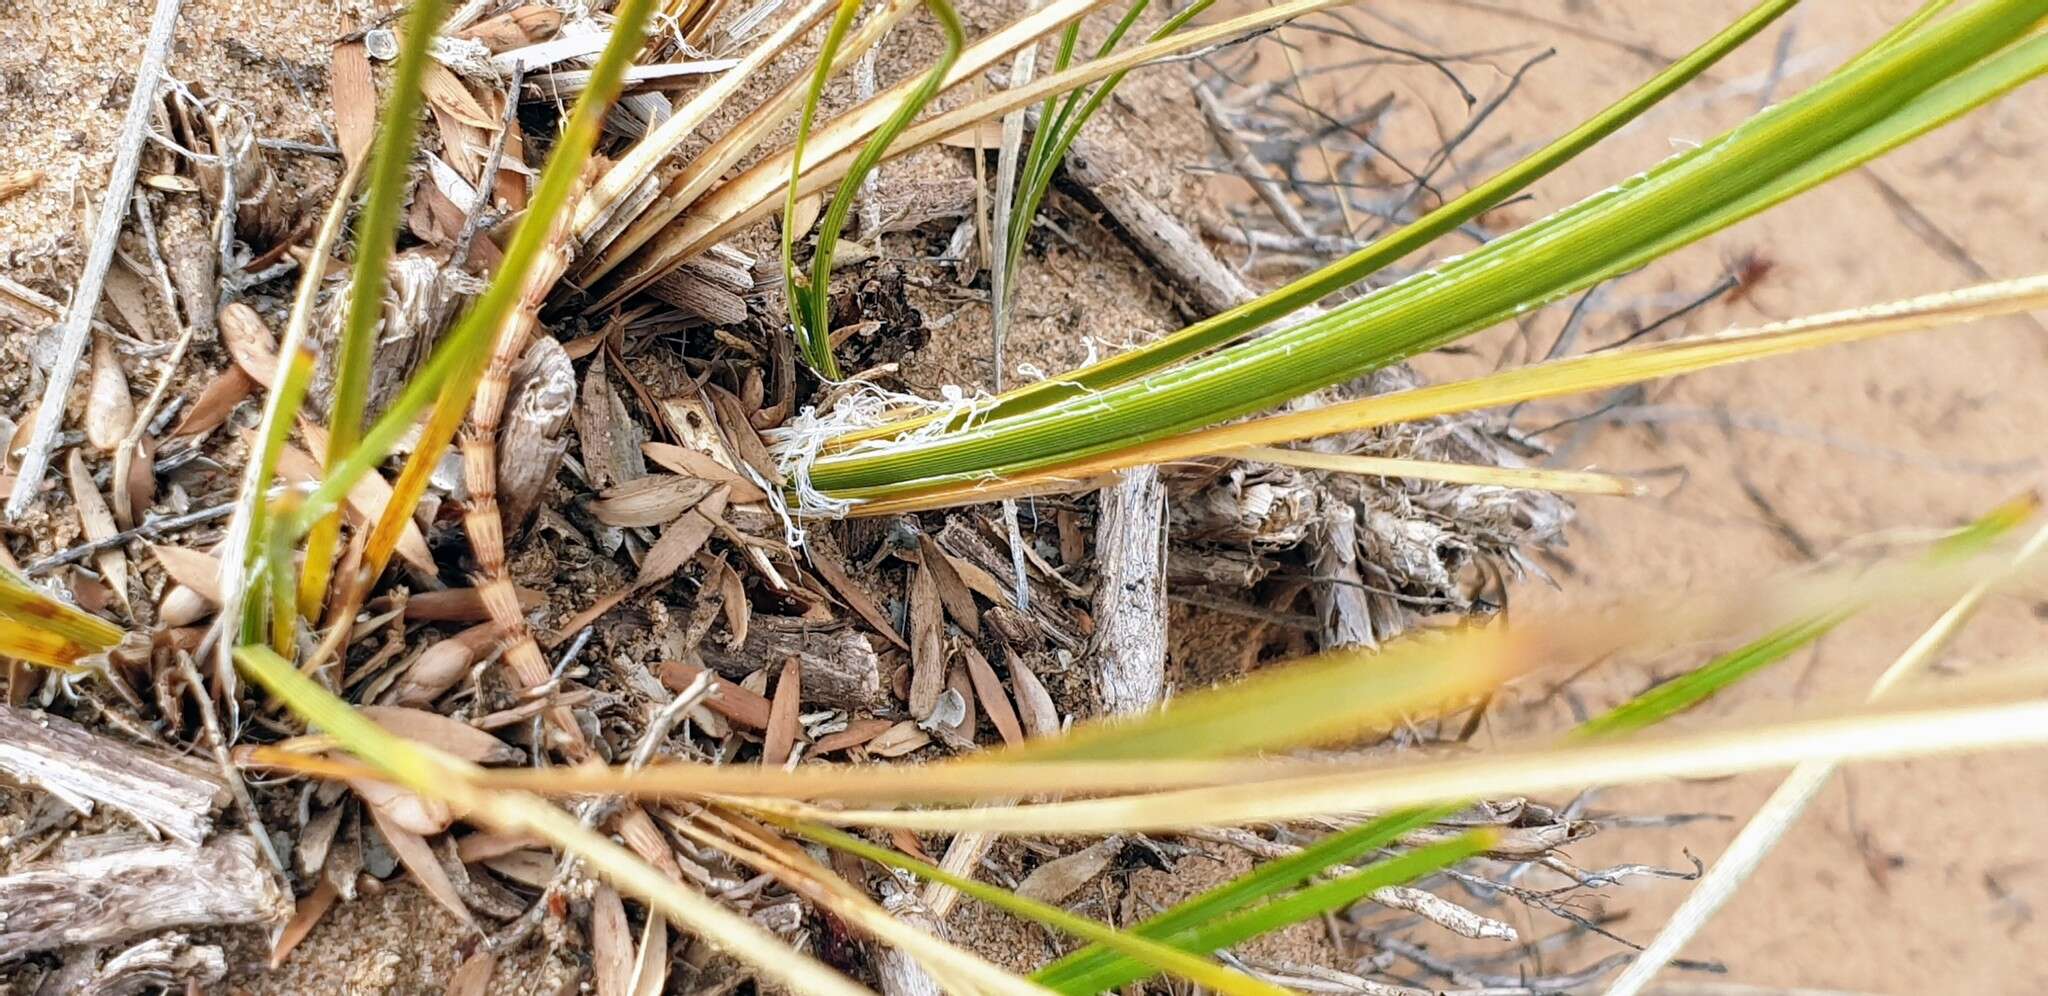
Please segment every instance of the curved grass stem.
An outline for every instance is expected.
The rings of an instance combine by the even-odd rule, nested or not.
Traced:
[[[808,278],[800,277],[794,263],[794,225],[805,143],[825,81],[829,78],[833,56],[850,23],[859,0],[844,0],[827,36],[805,103],[792,158],[789,184],[785,193],[782,254],[792,322],[802,355],[823,378],[834,382],[842,378],[830,345],[830,277],[836,245],[861,185],[883,157],[894,140],[939,93],[965,46],[964,30],[949,0],[926,0],[926,6],[940,25],[946,48],[941,56],[912,89],[902,95],[895,109],[864,144],[823,213],[816,239]]]
[[[994,418],[1031,411],[1136,378],[1222,346],[1348,286],[1405,257],[1527,188],[1666,98],[1788,11],[1798,0],[1767,0],[1604,110],[1506,170],[1373,244],[1246,304],[1201,321],[1149,345],[1065,374],[1015,389],[999,399],[985,417]],[[929,418],[915,418],[844,436],[841,444],[888,436],[925,424]],[[1057,131],[1041,118],[1040,137]]]
[[[1989,0],[1866,58],[1708,143],[1449,263],[1394,284],[1309,321],[1145,378],[936,437],[821,458],[811,468],[812,484],[825,492],[892,487],[943,475],[1005,475],[1221,422],[1377,369],[1557,298],[1711,233],[1939,123],[1916,113],[1911,105],[2029,33],[2048,11],[2048,0]],[[2037,52],[2011,66],[2006,88],[2041,71]],[[2004,91],[1996,84],[1979,94],[1983,100]]]

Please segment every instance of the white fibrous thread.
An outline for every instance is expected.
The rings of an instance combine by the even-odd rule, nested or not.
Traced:
[[[811,482],[811,467],[828,442],[840,436],[903,419],[906,412],[933,416],[923,424],[894,437],[855,444],[847,453],[874,453],[972,426],[995,402],[994,397],[979,389],[971,395],[956,385],[943,386],[939,400],[887,390],[865,381],[852,381],[841,385],[842,393],[823,414],[808,405],[781,427],[764,433],[782,477],[796,497],[795,508],[789,508],[779,488],[768,488],[771,503],[783,522],[788,543],[794,548],[803,545],[804,532],[796,521],[803,518],[843,518],[860,500],[834,497],[817,489]]]

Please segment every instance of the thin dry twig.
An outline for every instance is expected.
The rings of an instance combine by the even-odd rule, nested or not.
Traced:
[[[37,410],[35,431],[25,449],[4,513],[11,520],[18,520],[39,491],[62,423],[78,364],[90,337],[92,325],[135,183],[155,101],[156,90],[169,54],[171,40],[182,0],[158,0],[141,60],[136,70],[129,104],[116,145],[115,156],[82,274],[58,332],[58,346],[45,391]]]

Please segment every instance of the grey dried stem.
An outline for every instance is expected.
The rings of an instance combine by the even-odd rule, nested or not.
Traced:
[[[38,407],[34,432],[24,450],[14,485],[4,508],[8,519],[19,520],[41,489],[46,468],[62,424],[76,369],[91,335],[92,322],[127,212],[127,202],[134,188],[159,83],[170,52],[172,39],[182,0],[157,0],[121,131],[116,141],[114,162],[97,215],[84,269],[58,332],[59,341],[43,397]]]

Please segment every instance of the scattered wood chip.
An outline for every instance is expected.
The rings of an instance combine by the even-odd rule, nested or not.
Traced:
[[[217,605],[221,598],[221,565],[218,558],[210,554],[182,547],[151,544],[149,548],[158,564],[171,579],[203,596]]]
[[[813,702],[859,710],[877,709],[887,703],[877,655],[867,636],[850,628],[823,631],[786,617],[761,616],[752,620],[745,640],[735,646],[722,646],[710,640],[698,649],[704,663],[728,678],[740,677],[759,667],[761,661],[778,661],[795,654],[801,658],[807,697]]]
[[[276,338],[261,318],[250,306],[236,301],[221,311],[219,318],[219,327],[223,344],[238,368],[258,386],[269,389],[273,386],[277,371]]]
[[[722,569],[719,580],[722,610],[728,630],[728,646],[743,646],[749,637],[752,610],[744,589],[744,582],[737,571],[721,562]]]
[[[353,167],[367,157],[375,137],[377,96],[366,46],[360,40],[336,45],[332,55],[329,76],[329,89],[336,135],[346,164]]]
[[[1044,685],[1021,656],[1011,653],[1007,658],[1021,725],[1026,735],[1033,738],[1054,736],[1061,731],[1061,721],[1057,708]]]
[[[161,334],[155,321],[152,288],[131,267],[114,267],[108,272],[104,293],[106,303],[135,338],[147,341],[159,340]],[[102,335],[95,338],[106,338]]]
[[[930,569],[921,565],[913,571],[909,602],[909,625],[911,636],[912,672],[908,701],[910,715],[920,720],[929,718],[945,681],[944,629],[937,584]]]
[[[67,473],[73,498],[85,536],[89,541],[99,542],[113,537],[118,531],[113,515],[85,466],[79,448],[74,447],[68,452]],[[117,544],[98,551],[94,556],[94,561],[117,601],[125,608],[128,604],[127,588],[128,576],[127,556]]]
[[[765,501],[767,496],[744,475],[731,468],[725,466],[709,455],[687,447],[667,443],[649,442],[641,445],[645,456],[659,465],[681,476],[700,478],[728,486],[732,489],[732,500],[737,503]]]
[[[410,623],[441,622],[480,622],[490,618],[484,599],[484,590],[479,588],[452,588],[436,591],[420,592],[409,595],[404,603],[404,619]],[[530,588],[514,587],[520,612],[528,612],[546,603],[546,594]]]
[[[714,531],[727,503],[728,492],[720,486],[665,528],[644,557],[635,582],[635,589],[645,589],[666,580],[694,557]]]
[[[488,831],[477,831],[462,837],[457,843],[457,859],[465,863],[476,863],[526,848],[543,847],[544,843],[540,838],[524,834],[504,834]]]
[[[388,705],[358,706],[357,711],[395,735],[420,742],[477,764],[502,764],[520,760],[524,753],[491,735],[455,718],[422,709]]]
[[[868,753],[879,757],[890,758],[900,756],[922,748],[930,743],[932,737],[913,720],[905,720],[897,723],[868,742],[865,747]]]
[[[601,491],[645,476],[646,468],[640,449],[639,430],[606,376],[607,362],[600,356],[587,370],[574,416],[586,472],[592,487]]]
[[[159,602],[157,610],[159,622],[171,627],[181,627],[190,626],[216,612],[219,604],[185,585],[174,583],[167,588]]]
[[[1015,890],[1017,895],[1052,905],[1061,905],[1078,890],[1101,874],[1123,849],[1122,837],[1111,836],[1074,853],[1050,861],[1033,870]]]
[[[1026,738],[1018,716],[1012,707],[1001,682],[984,656],[974,646],[962,643],[961,650],[966,662],[966,670],[973,683],[978,698],[996,728],[1007,744],[1014,745],[1021,743]]]
[[[481,42],[495,54],[502,53],[554,37],[562,27],[565,17],[562,12],[541,4],[527,4],[483,19],[457,33],[455,37]]]
[[[0,922],[0,950],[12,956],[73,945],[103,945],[170,928],[276,923],[284,920],[291,910],[290,897],[278,888],[271,869],[247,834],[224,835],[200,847],[153,841],[139,834],[120,833],[67,840],[54,859],[0,878],[0,909],[8,912]]]
[[[684,478],[676,473],[658,473],[608,489],[594,502],[590,502],[590,512],[602,523],[616,527],[655,527],[672,523],[718,486],[701,478]]]
[[[113,466],[118,474],[125,464],[126,476],[116,478],[114,511],[122,528],[130,528],[140,522],[147,511],[156,501],[156,480],[155,459],[159,443],[155,436],[143,435],[136,442],[123,461],[118,455]]]
[[[912,831],[902,829],[892,829],[889,834],[892,845],[901,851],[928,864],[935,863],[933,858],[924,848],[921,842]]]
[[[713,403],[719,429],[732,451],[764,480],[772,483],[780,481],[780,474],[775,460],[753,426],[749,416],[735,396],[714,384],[706,384],[703,390]]]
[[[771,705],[768,699],[733,682],[721,681],[705,703],[710,710],[732,722],[753,730],[766,730],[770,723]],[[689,687],[705,669],[698,666],[681,662],[667,662],[660,667],[659,676],[662,683],[670,689],[679,692]]]
[[[88,441],[101,452],[112,452],[126,436],[134,423],[135,412],[126,374],[107,335],[94,336],[92,372],[84,424]]]
[[[798,717],[801,707],[801,670],[799,658],[791,657],[785,660],[776,684],[762,749],[762,765],[771,767],[780,766],[788,760],[793,750],[798,729]]]
[[[332,882],[323,875],[316,882],[313,891],[299,900],[290,918],[273,942],[268,966],[273,970],[282,966],[294,949],[324,917],[340,897]]]
[[[388,693],[387,700],[390,704],[422,707],[430,704],[460,681],[476,660],[496,639],[497,626],[489,622],[482,622],[428,647],[418,655]]]
[[[392,852],[428,893],[433,898],[467,925],[474,924],[473,916],[424,837],[396,824],[380,809],[372,807],[370,811],[377,828]]]
[[[660,996],[664,990],[669,968],[668,941],[668,922],[661,915],[648,915],[644,922],[630,996]]]
[[[595,996],[630,996],[635,959],[629,926],[623,904],[615,890],[608,885],[599,883],[592,894],[590,919],[592,968]]]
[[[424,837],[444,832],[453,823],[453,814],[447,805],[436,800],[422,797],[406,789],[373,778],[348,779],[349,786],[375,815],[380,829],[401,830]]]
[[[197,398],[185,411],[171,433],[172,437],[201,436],[224,424],[237,405],[250,396],[257,383],[237,365],[231,365],[207,383]]]
[[[40,183],[44,175],[40,169],[23,169],[0,175],[0,202],[4,202],[25,192]]]
[[[485,946],[480,948],[463,962],[450,977],[446,996],[489,996],[497,964],[495,955]]]
[[[828,539],[817,535],[806,545],[811,563],[821,577],[876,631],[898,647],[907,651],[911,648],[896,631],[893,621],[875,603],[864,587],[848,576],[836,549],[831,548]]]
[[[972,594],[954,565],[953,560],[930,536],[919,533],[920,562],[930,567],[941,599],[948,613],[963,630],[973,636],[980,636],[980,614]]]
[[[559,644],[575,633],[590,625],[626,598],[665,580],[692,558],[718,526],[726,503],[726,492],[722,487],[714,491],[667,526],[643,560],[640,571],[631,585],[605,596],[564,622],[544,643],[551,647]]]
[[[646,289],[649,295],[681,312],[720,326],[740,324],[747,318],[746,300],[738,294],[686,268],[679,268],[663,275]]]
[[[850,720],[847,728],[837,733],[827,735],[817,740],[810,751],[814,757],[865,745],[895,725],[892,721],[878,718]]]
[[[112,955],[90,972],[73,992],[80,996],[128,996],[133,993],[154,991],[173,992],[210,992],[227,974],[227,957],[219,945],[192,943],[185,933],[170,932],[143,940]],[[97,955],[80,955],[84,962],[66,962],[66,972],[74,966],[97,961]]]
[[[1070,509],[1058,509],[1054,515],[1059,537],[1059,548],[1062,565],[1071,569],[1081,565],[1086,554],[1086,539],[1080,524],[1079,515]]]

